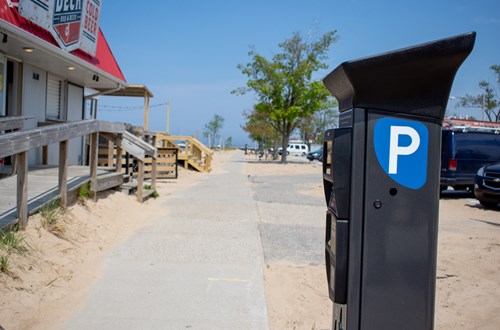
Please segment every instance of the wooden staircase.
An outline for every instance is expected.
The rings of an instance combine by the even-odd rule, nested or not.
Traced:
[[[212,164],[213,151],[208,148],[194,137],[184,136],[173,136],[160,132],[147,132],[143,140],[129,133],[123,135],[121,142],[121,147],[131,155],[144,161],[144,178],[149,178],[153,171],[152,166],[153,158],[151,154],[145,153],[142,150],[148,146],[156,149],[155,157],[156,165],[156,177],[160,179],[175,179],[178,177],[177,164],[179,160],[187,170],[189,166],[198,171],[204,173],[210,173]],[[99,152],[99,166],[117,167],[117,148],[116,137],[108,135],[102,135],[107,141],[101,141]],[[122,159],[121,162],[122,172],[137,174],[137,169],[132,165],[132,160]],[[121,157],[126,157],[123,153]]]
[[[190,166],[194,169],[200,172],[207,173],[211,172],[212,166],[213,151],[208,148],[194,137],[186,136],[174,136],[159,132],[154,132],[154,139],[155,141],[153,145],[158,148],[167,148],[172,147],[178,149],[178,160],[182,161],[186,169]]]
[[[98,191],[105,190],[100,188],[100,184],[105,185],[108,190],[110,185],[122,187],[122,191],[125,190],[129,193],[136,191],[138,201],[143,202],[152,194],[156,187],[156,177],[158,151],[155,147],[132,134],[126,131],[119,134],[105,133],[100,135],[109,142],[104,148],[99,147],[99,155],[106,154],[105,165],[109,167],[114,167],[116,172],[109,175],[109,179],[99,183],[98,179],[91,181],[91,190]],[[123,162],[123,151],[137,160],[137,167],[136,171],[137,178],[137,182],[125,182],[123,172],[130,173],[130,164],[126,159],[125,164],[125,168],[122,166]],[[150,178],[153,189],[144,190],[144,179]],[[101,162],[98,161],[99,165],[103,165],[101,157]],[[106,181],[112,181],[112,184]]]

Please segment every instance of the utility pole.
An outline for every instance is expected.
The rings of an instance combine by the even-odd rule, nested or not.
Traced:
[[[170,109],[171,111],[170,104],[170,100],[168,100],[167,103],[167,115],[166,132],[168,134],[170,134]]]

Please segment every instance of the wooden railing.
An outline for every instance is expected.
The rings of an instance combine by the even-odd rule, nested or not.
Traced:
[[[159,132],[155,132],[153,137],[155,147],[173,147],[179,149],[178,159],[184,162],[184,166],[186,169],[189,165],[201,172],[210,172],[212,168],[213,151],[208,148],[194,137],[186,136],[174,136]]]
[[[178,156],[178,149],[173,147],[163,148],[165,147],[156,147],[157,152],[155,158],[145,155],[144,156],[144,178],[151,178],[153,175],[153,163],[156,158],[156,178],[159,179],[178,179],[178,168],[177,164]],[[113,167],[117,167],[117,149],[111,137],[104,136],[105,139],[100,139],[99,148],[99,158],[98,162],[99,166]],[[137,176],[137,167],[131,156],[127,153],[122,154],[121,165],[122,172],[130,175]],[[148,145],[153,146],[141,140],[142,143]],[[150,144],[154,144],[153,139]]]
[[[178,179],[178,148],[169,148],[157,147],[158,153],[157,152],[156,177],[158,179]],[[145,162],[144,174],[146,178],[150,178],[152,174],[152,163],[153,159],[149,157],[146,157]]]
[[[15,116],[13,117],[0,117],[0,133],[11,130],[17,130],[22,128],[24,124],[24,121],[31,117],[25,117]]]
[[[119,134],[102,134],[108,141],[116,146],[116,155],[114,165],[115,171],[120,173],[122,172],[123,150],[134,157],[137,161],[137,200],[141,202],[150,194],[156,190],[157,149],[155,147],[142,140],[136,136],[124,130],[124,131]],[[152,189],[149,189],[147,193],[143,190],[145,175],[145,166],[147,162],[149,170],[148,176],[151,180]],[[96,157],[98,156],[99,150],[97,153]]]
[[[22,129],[24,125],[24,121],[32,117],[26,117],[15,116],[11,117],[0,117],[0,136],[8,132],[10,133],[18,131]],[[12,156],[10,160],[12,165],[10,173],[0,173],[0,178],[4,175],[12,175],[16,173],[16,157]],[[0,158],[3,166],[5,160],[1,156]]]
[[[106,136],[117,144],[120,153],[123,148],[138,158],[140,177],[140,186],[138,186],[138,200],[142,201],[142,182],[144,163],[144,159],[148,156],[153,158],[153,173],[155,172],[156,148],[128,134],[125,130],[125,124],[93,120],[57,124],[29,130],[0,135],[0,158],[15,156],[17,165],[17,213],[19,220],[19,226],[22,230],[27,226],[28,218],[27,197],[28,181],[28,151],[59,142],[59,191],[62,208],[67,206],[67,164],[69,140],[81,136],[90,135],[90,164],[91,186],[97,187],[99,183],[97,179],[98,139],[99,134]],[[156,177],[153,175],[151,184],[155,190]]]

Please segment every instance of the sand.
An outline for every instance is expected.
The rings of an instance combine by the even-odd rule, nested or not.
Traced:
[[[208,175],[182,170],[179,180],[163,181],[158,184],[159,200],[152,199],[142,204],[137,203],[134,197],[115,192],[102,194],[97,202],[89,200],[71,205],[60,219],[57,226],[50,231],[46,229],[40,216],[31,216],[28,228],[23,234],[30,251],[23,256],[12,254],[10,262],[10,274],[0,273],[0,325],[7,329],[57,329],[79,310],[92,286],[100,276],[102,262],[112,248],[132,235],[161,213],[161,199],[172,198],[178,191],[192,187]],[[441,200],[435,329],[500,329],[500,214],[498,210],[484,210],[474,199],[454,196]],[[328,329],[331,323],[331,302],[328,298],[324,266],[288,263],[271,264],[264,265],[266,298],[271,329]],[[284,175],[321,172],[320,163],[283,165],[275,163],[262,164],[248,163],[245,168],[246,174],[258,170],[259,175]],[[322,198],[322,184],[302,185],[302,192]],[[229,152],[216,155],[213,166],[215,173],[222,173],[219,164],[230,156]],[[256,161],[249,156],[249,161]]]
[[[0,326],[8,330],[15,329],[58,329],[81,307],[91,287],[101,275],[101,263],[112,248],[129,237],[135,232],[159,216],[162,211],[159,201],[172,197],[176,192],[189,188],[204,178],[201,173],[179,169],[182,173],[182,180],[165,180],[158,182],[157,186],[160,196],[157,200],[151,199],[142,204],[138,203],[133,195],[128,196],[120,192],[106,192],[99,194],[97,202],[87,199],[71,205],[59,216],[56,224],[52,226],[44,225],[44,219],[38,214],[30,217],[28,228],[21,234],[29,250],[24,255],[10,254],[9,274],[0,273]]]

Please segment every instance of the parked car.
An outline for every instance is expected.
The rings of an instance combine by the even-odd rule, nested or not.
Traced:
[[[309,151],[307,144],[291,143],[287,145],[287,155],[306,156]],[[282,148],[280,148],[279,147],[278,152],[281,156],[282,152]]]
[[[478,169],[486,165],[500,162],[500,134],[495,134],[495,132],[447,130],[445,128],[442,132],[441,167],[441,175],[440,180],[441,190],[445,190],[448,186],[452,186],[456,190],[462,190],[466,189],[473,190],[475,177]]]
[[[320,148],[314,151],[310,152],[307,154],[307,158],[311,161],[316,160],[320,160],[322,157],[323,151],[323,147],[320,147]]]
[[[494,164],[488,165],[480,168],[477,173],[475,178],[474,191],[475,196],[484,207],[493,207],[497,206],[500,202],[500,162]]]

